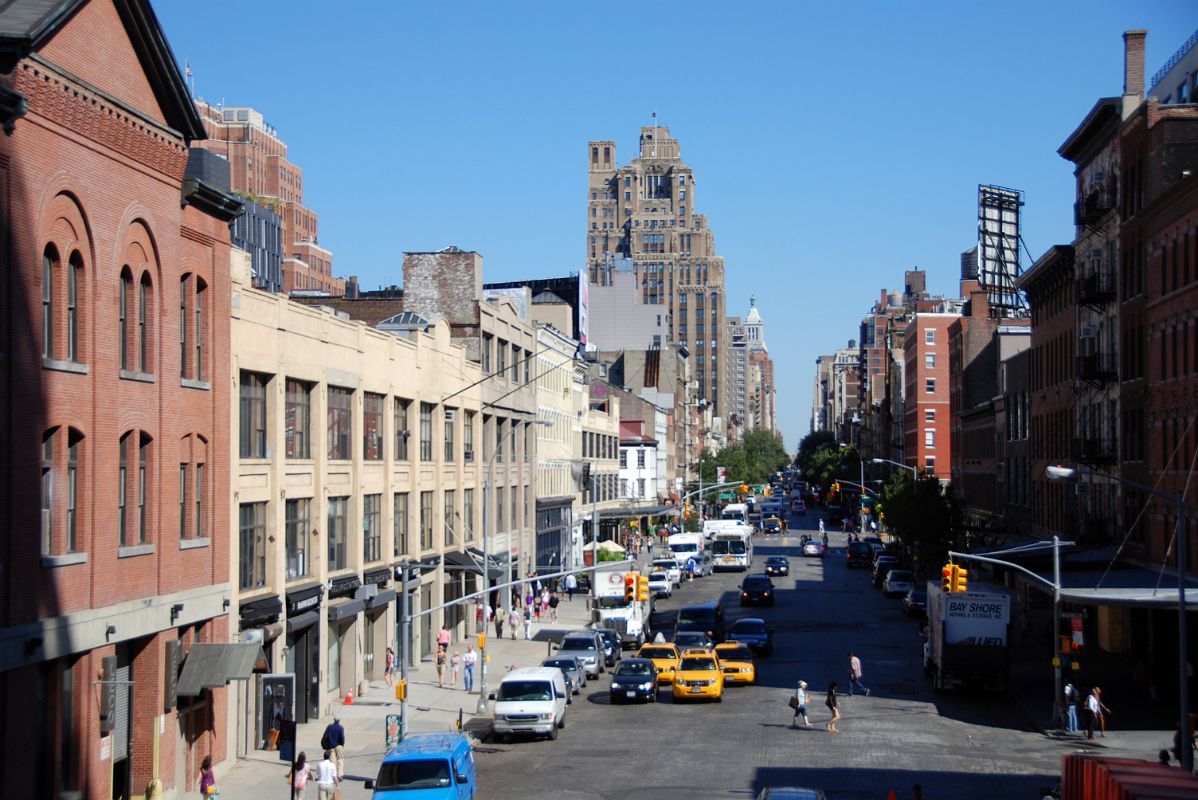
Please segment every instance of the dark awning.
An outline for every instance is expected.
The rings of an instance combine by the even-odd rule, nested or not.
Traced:
[[[397,594],[394,588],[381,590],[375,595],[367,599],[367,607],[371,609],[377,609],[385,606],[396,598]]]
[[[451,551],[444,553],[443,557],[446,570],[450,572],[459,572],[464,571],[481,575],[481,566],[482,552],[472,548],[469,552]],[[503,573],[496,565],[493,558],[489,570],[489,578],[498,579]]]
[[[330,604],[328,610],[328,617],[330,622],[340,621],[354,616],[364,609],[365,605],[365,599],[351,599],[343,602]]]
[[[289,633],[312,625],[319,621],[319,613],[314,611],[308,611],[287,619],[287,632]]]
[[[203,689],[223,687],[231,680],[246,680],[255,672],[267,672],[267,662],[262,647],[257,643],[227,643],[223,644],[194,644],[184,661],[178,683],[178,695],[183,696],[198,696]]]

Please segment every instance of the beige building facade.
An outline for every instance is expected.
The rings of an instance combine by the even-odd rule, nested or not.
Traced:
[[[262,746],[274,715],[286,707],[301,722],[325,716],[351,690],[360,695],[367,680],[383,677],[385,647],[392,646],[414,666],[434,651],[434,633],[444,621],[457,639],[468,635],[463,606],[453,606],[413,619],[410,642],[398,642],[399,585],[396,568],[402,561],[416,564],[418,575],[408,583],[409,608],[413,615],[477,590],[478,570],[469,552],[480,547],[483,465],[496,442],[494,415],[484,413],[480,365],[453,337],[445,321],[404,332],[384,332],[326,307],[305,305],[251,287],[248,255],[234,251],[232,287],[233,475],[231,580],[236,639],[262,642],[271,674],[250,680],[230,701],[229,717],[240,754]],[[504,496],[500,531],[523,531],[526,517],[520,488]],[[523,424],[516,425],[514,458],[498,458],[503,484],[528,467]],[[505,421],[499,429],[503,439],[512,431]]]

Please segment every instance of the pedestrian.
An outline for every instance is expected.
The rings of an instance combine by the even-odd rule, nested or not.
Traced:
[[[1102,702],[1102,690],[1098,687],[1094,687],[1094,694],[1098,701],[1097,720],[1100,732],[1100,736],[1104,738],[1106,729],[1105,720],[1106,715],[1111,713],[1109,708]]]
[[[573,600],[574,593],[577,587],[577,579],[573,572],[565,576],[565,586],[569,601]]]
[[[389,688],[393,687],[394,674],[396,666],[396,658],[394,650],[389,645],[386,649],[385,660],[385,679],[386,683]]]
[[[848,652],[850,670],[849,677],[849,697],[853,696],[853,692],[854,688],[864,692],[868,698],[870,691],[861,681],[863,675],[861,661],[853,652]]]
[[[652,560],[653,550],[653,541],[654,540],[650,539],[647,544],[647,554],[649,559]]]
[[[1079,731],[1077,707],[1080,698],[1077,689],[1073,686],[1072,682],[1068,682],[1064,688],[1063,694],[1064,712],[1064,725],[1066,732],[1075,733]]]
[[[496,635],[497,639],[502,639],[503,628],[504,624],[504,615],[501,613],[495,613],[494,620]]]
[[[474,648],[473,643],[468,643],[466,652],[462,656],[462,660],[464,688],[468,693],[473,690],[474,667],[478,659],[478,655]]]
[[[438,648],[442,651],[447,651],[450,641],[450,632],[447,626],[443,623],[437,635],[437,640]]]
[[[455,689],[461,670],[462,663],[460,651],[455,650],[450,659],[450,686]]]
[[[1095,724],[1097,723],[1101,705],[1097,692],[1097,687],[1093,687],[1086,698],[1084,712],[1085,734],[1085,739],[1094,739],[1093,735]]]
[[[533,617],[532,610],[529,605],[526,605],[524,611],[525,638],[529,640],[533,639]],[[539,604],[537,608],[539,616]]]
[[[333,722],[327,726],[322,737],[322,747],[327,751],[326,758],[331,754],[336,768],[336,773],[339,777],[344,774],[344,759],[345,731],[338,717],[334,716]]]
[[[521,626],[521,617],[519,611],[516,607],[512,607],[509,613],[508,622],[510,630],[511,639],[516,639]]]
[[[807,688],[808,684],[804,681],[800,680],[797,685],[797,689],[795,695],[795,699],[797,704],[794,708],[794,714],[792,720],[792,728],[798,728],[798,719],[802,717],[805,727],[811,728],[811,724],[807,716],[807,707],[808,697]]]
[[[535,600],[534,594],[531,587],[527,591],[524,598],[524,606],[527,610],[531,605],[532,606]]]
[[[535,582],[535,592],[539,595],[543,589],[543,585],[541,580],[539,576],[535,571],[533,574],[536,579]]]
[[[435,658],[435,665],[439,687],[444,689],[444,682],[447,663],[447,651],[438,649]]]
[[[819,521],[819,531],[822,537],[826,533],[825,529],[824,520],[821,518]]]
[[[205,756],[202,761],[198,779],[200,792],[202,796],[216,796],[219,792],[216,783],[211,756]]]
[[[548,616],[549,609],[550,591],[548,587],[542,590],[540,601],[542,615]]]
[[[830,732],[839,733],[838,726],[840,715],[837,693],[838,684],[834,681],[829,684],[825,704],[832,715],[825,728]]]
[[[294,764],[291,777],[294,790],[294,797],[298,800],[305,800],[306,796],[306,785],[308,780],[311,776],[311,765],[307,763],[306,753],[300,752]]]
[[[532,603],[532,615],[536,622],[540,622],[541,615],[542,611],[542,605],[539,601]]]
[[[549,612],[551,621],[556,622],[557,620],[557,609],[560,603],[560,599],[556,591],[550,595],[549,602]]]
[[[332,758],[333,754],[331,750],[325,749],[323,759],[317,766],[316,774],[318,791],[318,800],[333,800],[337,794],[341,778],[341,774]]]
[[[687,563],[688,582],[693,582],[695,572],[697,568],[697,563],[694,557],[689,557]]]

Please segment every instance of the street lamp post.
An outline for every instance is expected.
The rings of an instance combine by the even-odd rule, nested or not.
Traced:
[[[878,464],[887,463],[908,470],[912,473],[913,479],[917,477],[918,473],[916,468],[899,462],[884,458],[875,457],[871,459],[871,463]]]
[[[1176,504],[1177,568],[1178,598],[1178,634],[1180,730],[1180,765],[1188,772],[1193,770],[1193,743],[1189,712],[1188,633],[1186,599],[1187,546],[1185,526],[1186,513],[1184,495],[1172,495],[1122,477],[1079,467],[1047,466],[1046,473],[1050,480],[1075,480],[1077,476],[1084,475],[1109,479]]]
[[[493,488],[493,469],[497,456],[501,451],[502,439],[498,439],[488,462],[483,486],[482,501],[482,549],[483,553],[482,576],[482,585],[484,608],[490,606],[490,587],[489,570],[490,564],[489,519],[489,502],[490,492]],[[486,650],[486,637],[488,621],[484,612],[483,633],[479,641],[479,696],[477,706],[477,713],[485,713],[487,709],[487,678],[488,670]],[[547,426],[552,424],[551,420],[543,419],[528,420],[527,425]],[[509,434],[512,440],[513,457],[515,453],[515,434],[518,429],[513,420]],[[507,554],[510,571],[511,559],[510,540]],[[498,602],[492,612],[496,615],[501,614]]]

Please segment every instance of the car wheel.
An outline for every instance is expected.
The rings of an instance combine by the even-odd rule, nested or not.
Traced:
[[[547,738],[551,741],[555,741],[558,737],[558,726],[554,724],[547,735]]]
[[[722,693],[715,697],[715,702],[718,703],[722,703],[723,697]]]
[[[557,728],[560,729],[564,729],[566,724],[564,713],[558,723]]]
[[[572,703],[573,701],[572,696],[568,696],[567,699],[567,705],[573,704]]]

